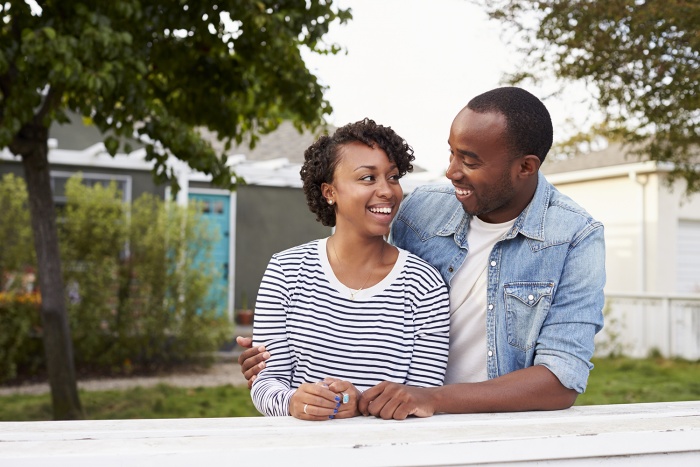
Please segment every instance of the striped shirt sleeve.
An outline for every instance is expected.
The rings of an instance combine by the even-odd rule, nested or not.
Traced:
[[[255,345],[265,344],[267,349],[275,358],[266,361],[266,368],[259,373],[253,386],[251,395],[255,406],[262,414],[269,416],[284,416],[289,415],[289,402],[295,391],[291,386],[293,363],[287,340],[285,323],[286,317],[285,307],[288,302],[288,282],[281,264],[277,260],[276,256],[272,257],[264,274],[257,296],[254,326]]]

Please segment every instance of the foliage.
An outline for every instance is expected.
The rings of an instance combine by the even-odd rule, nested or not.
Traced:
[[[650,358],[644,359],[621,358],[594,358],[593,362],[595,366],[590,375],[587,390],[577,400],[576,405],[585,405],[679,401],[700,400],[700,361],[689,361],[678,359]]]
[[[180,363],[198,356],[207,357],[231,336],[231,328],[223,309],[218,308],[208,293],[214,272],[211,260],[211,245],[214,238],[194,207],[184,208],[172,204],[166,205],[154,196],[146,194],[134,202],[131,213],[129,242],[130,256],[121,274],[120,299],[117,324],[128,342],[128,348],[133,349],[128,358],[135,364],[154,366]]]
[[[0,292],[0,381],[8,380],[16,376],[19,368],[29,371],[34,370],[41,362],[42,358],[37,356],[37,352],[41,353],[41,346],[36,338],[39,327],[39,317],[38,310],[40,303],[40,296],[36,293],[14,292]]]
[[[7,0],[0,3],[0,146],[22,158],[28,188],[40,283],[43,292],[41,308],[48,370],[56,419],[75,419],[83,417],[77,390],[66,308],[62,295],[61,263],[50,182],[48,154],[49,127],[56,122],[68,122],[67,111],[74,111],[93,123],[105,135],[104,146],[112,156],[121,148],[130,154],[132,137],[145,145],[147,160],[153,163],[153,176],[160,182],[170,181],[174,191],[179,189],[170,156],[180,159],[194,169],[212,176],[213,183],[232,190],[240,180],[227,163],[225,153],[217,154],[196,128],[206,126],[225,141],[224,149],[248,136],[252,145],[257,134],[275,129],[282,119],[290,120],[298,127],[316,128],[332,110],[323,96],[324,88],[304,65],[300,49],[305,47],[319,53],[336,53],[337,46],[326,47],[321,40],[334,20],[346,21],[350,12],[332,8],[332,1],[316,0],[296,2],[221,0],[201,0],[194,2],[151,0],[122,0],[115,2],[92,0],[33,1]]]
[[[138,199],[129,211],[115,185],[86,187],[79,175],[70,179],[66,186],[67,203],[60,222],[61,252],[65,264],[64,277],[75,351],[78,368],[110,372],[126,372],[163,367],[185,362],[206,362],[231,334],[231,327],[223,312],[209,302],[208,293],[213,271],[210,255],[212,237],[197,211],[167,204],[149,195]],[[0,296],[0,381],[15,377],[19,366],[25,375],[34,372],[44,361],[38,337],[42,332],[38,311],[41,297],[21,279],[22,274],[14,274],[13,287]],[[0,184],[0,193],[11,193],[19,199],[26,199],[26,192],[17,188],[16,179],[7,176]],[[27,229],[17,217],[16,229]],[[5,244],[5,237],[0,235],[0,244]]]
[[[84,402],[87,418],[95,420],[173,418],[201,418],[261,416],[254,406],[250,397],[250,392],[247,388],[230,386],[186,388],[174,387],[162,384],[155,387],[138,387],[120,391],[114,390],[89,392],[81,391],[81,398]],[[0,397],[0,421],[35,421],[51,419],[51,406],[47,395],[14,395]]]
[[[124,0],[117,2],[82,0],[41,2],[35,11],[23,0],[11,0],[0,3],[0,148],[7,146],[16,154],[24,154],[28,125],[48,128],[52,121],[67,122],[66,110],[77,112],[107,135],[105,147],[112,156],[121,147],[130,152],[130,141],[135,135],[146,144],[147,158],[155,163],[154,173],[160,182],[168,180],[176,186],[172,167],[165,162],[170,154],[188,163],[192,168],[212,175],[214,183],[231,188],[236,182],[223,154],[216,154],[209,143],[203,140],[194,128],[204,125],[229,142],[275,129],[284,118],[300,126],[315,128],[332,109],[323,96],[324,88],[302,61],[300,50],[305,47],[320,53],[336,53],[339,47],[321,42],[331,23],[350,19],[349,12],[333,8],[331,1],[283,2],[274,1],[204,0],[193,2],[167,2],[160,0]]]
[[[36,337],[40,321],[38,311],[41,300],[35,288],[35,258],[27,208],[27,192],[23,179],[7,173],[0,181],[0,258],[0,381],[14,377],[18,370],[31,371],[35,370],[41,361],[41,357],[36,357],[37,352],[41,353],[41,346]]]
[[[518,83],[531,78],[537,80],[553,74],[565,82],[581,80],[597,91],[596,99],[605,117],[605,123],[593,130],[629,144],[631,151],[657,161],[674,163],[671,179],[685,178],[688,193],[700,191],[700,173],[697,169],[700,138],[700,56],[700,37],[697,33],[697,26],[700,22],[700,3],[684,0],[544,0],[513,1],[507,0],[476,0],[484,5],[490,17],[504,22],[510,26],[525,58],[518,71],[509,77],[510,83]],[[580,142],[584,137],[578,135],[572,138],[572,143]]]
[[[27,193],[25,184],[22,179],[11,174],[6,174],[0,181],[0,214],[4,218],[0,225],[0,238],[2,242],[0,246],[0,291],[5,290],[11,286],[7,282],[11,280],[18,271],[24,271],[27,266],[35,263],[34,249],[32,243],[32,234],[29,221],[29,214],[27,208]]]
[[[67,288],[69,320],[71,326],[76,360],[104,366],[115,359],[114,351],[118,344],[110,342],[111,333],[116,319],[117,295],[119,280],[120,255],[126,244],[127,232],[125,208],[114,182],[105,187],[98,184],[90,188],[82,184],[82,176],[78,174],[67,181],[65,190],[67,202],[60,224],[59,233],[64,272],[63,277]]]

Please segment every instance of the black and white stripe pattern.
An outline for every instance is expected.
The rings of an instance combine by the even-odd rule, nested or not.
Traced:
[[[386,380],[418,386],[437,386],[443,383],[449,348],[449,301],[447,289],[439,273],[427,262],[401,249],[396,265],[386,279],[351,300],[346,290],[338,290],[336,277],[329,278],[324,240],[317,240],[274,255],[265,273],[257,297],[254,327],[254,345],[265,344],[271,355],[266,367],[258,376],[252,390],[253,401],[260,412],[269,415],[289,415],[289,401],[295,389],[305,382],[316,382],[328,376],[350,381],[361,391]]]

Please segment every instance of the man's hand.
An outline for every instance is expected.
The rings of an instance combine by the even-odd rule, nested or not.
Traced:
[[[428,417],[433,415],[435,411],[431,388],[422,388],[403,385],[385,381],[367,390],[362,394],[358,403],[358,409],[364,416],[371,415],[385,419],[393,419],[402,420],[411,415],[422,417]]]
[[[236,339],[237,344],[244,348],[248,348],[238,356],[238,362],[241,367],[241,371],[248,383],[248,388],[250,389],[258,374],[261,370],[265,368],[265,361],[270,357],[270,353],[266,351],[265,347],[263,346],[252,348],[252,338],[238,336]]]

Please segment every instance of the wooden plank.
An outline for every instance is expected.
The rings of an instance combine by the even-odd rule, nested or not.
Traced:
[[[461,415],[440,415],[425,419],[414,418],[403,421],[387,421],[363,417],[325,422],[305,422],[290,417],[52,422],[10,422],[0,424],[0,465],[105,466],[188,465],[243,465],[250,463],[297,465],[333,464],[338,465],[418,466],[439,465],[471,465],[487,463],[513,463],[525,465],[538,462],[575,463],[579,465],[591,465],[602,460],[629,465],[650,465],[661,460],[677,465],[700,465],[700,402],[641,404],[575,407],[564,411]]]

